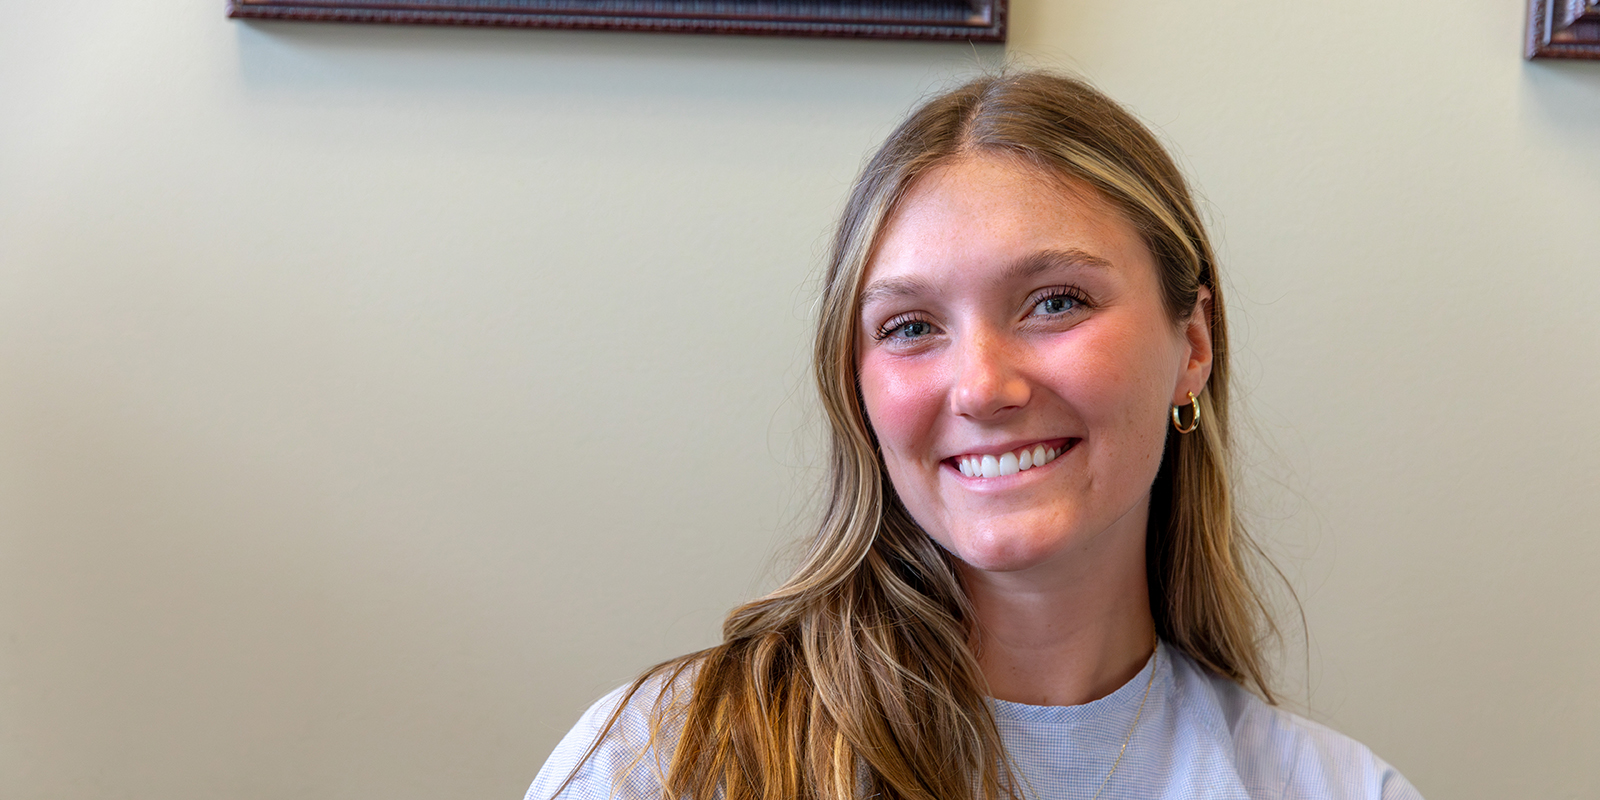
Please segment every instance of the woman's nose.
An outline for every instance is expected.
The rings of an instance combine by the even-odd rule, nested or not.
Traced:
[[[989,331],[976,331],[964,338],[956,350],[957,363],[951,395],[952,409],[955,414],[979,420],[986,420],[1002,416],[1027,404],[1031,388],[1019,369],[1019,354],[1013,345],[1002,336]]]

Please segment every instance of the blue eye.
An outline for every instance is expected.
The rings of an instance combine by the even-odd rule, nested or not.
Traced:
[[[912,341],[926,337],[935,333],[935,329],[931,322],[902,315],[891,320],[874,332],[873,339],[880,341],[891,339],[903,341]]]
[[[1035,305],[1035,312],[1045,315],[1059,315],[1074,309],[1080,303],[1076,299],[1064,294],[1060,294],[1044,298]]]

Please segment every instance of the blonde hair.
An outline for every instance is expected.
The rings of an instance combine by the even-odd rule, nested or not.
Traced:
[[[1194,310],[1201,286],[1210,291],[1211,379],[1200,397],[1206,418],[1196,434],[1169,434],[1153,493],[1147,545],[1148,586],[1157,633],[1202,666],[1252,688],[1272,701],[1258,641],[1271,624],[1246,564],[1257,552],[1234,514],[1229,478],[1229,355],[1223,300],[1213,253],[1183,176],[1152,134],[1114,102],[1080,81],[1039,72],[1020,72],[976,80],[924,103],[890,135],[857,179],[838,227],[822,291],[814,349],[814,374],[831,435],[824,518],[791,578],[777,590],[729,613],[721,645],[655,666],[636,681],[604,730],[609,731],[630,698],[649,680],[690,686],[686,701],[671,708],[659,697],[651,715],[651,746],[661,743],[669,726],[678,734],[663,780],[666,797],[739,800],[844,800],[860,796],[930,800],[1015,797],[1001,740],[985,698],[984,680],[969,643],[974,614],[947,553],[924,534],[902,506],[886,474],[857,387],[858,304],[863,275],[886,222],[911,184],[935,166],[968,154],[1015,158],[1047,174],[1092,186],[1118,207],[1142,234],[1157,263],[1164,302],[1176,324]]]

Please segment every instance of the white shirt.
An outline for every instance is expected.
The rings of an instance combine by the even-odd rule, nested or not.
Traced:
[[[1090,800],[1110,773],[1126,739],[1126,751],[1100,796],[1104,800],[1148,800],[1152,798],[1200,798],[1229,800],[1421,800],[1416,790],[1394,769],[1361,744],[1326,727],[1267,704],[1232,681],[1212,674],[1163,643],[1142,671],[1112,695],[1078,706],[1032,706],[998,700],[989,701],[1025,800]],[[648,687],[634,696],[610,735],[560,796],[577,800],[660,800],[660,779],[670,760],[670,753],[655,752],[639,758],[648,739],[648,715],[657,695]],[[525,800],[548,800],[576,765],[623,696],[621,688],[598,701],[559,744],[529,789]]]

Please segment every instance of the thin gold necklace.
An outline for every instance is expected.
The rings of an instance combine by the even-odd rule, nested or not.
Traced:
[[[1106,787],[1116,773],[1142,717],[1142,713],[1145,706],[1159,666],[1159,635],[1157,634],[1154,642],[1150,668],[1150,675],[1138,708],[1112,767],[1091,800],[1098,800]],[[1040,796],[1023,774],[1023,779],[1029,794],[1036,798]]]
[[[1111,769],[1091,800],[1099,800],[1102,793],[1116,772],[1142,717],[1142,713],[1149,695],[1159,664],[1159,637],[1157,636],[1153,649],[1150,676],[1139,706]]]

